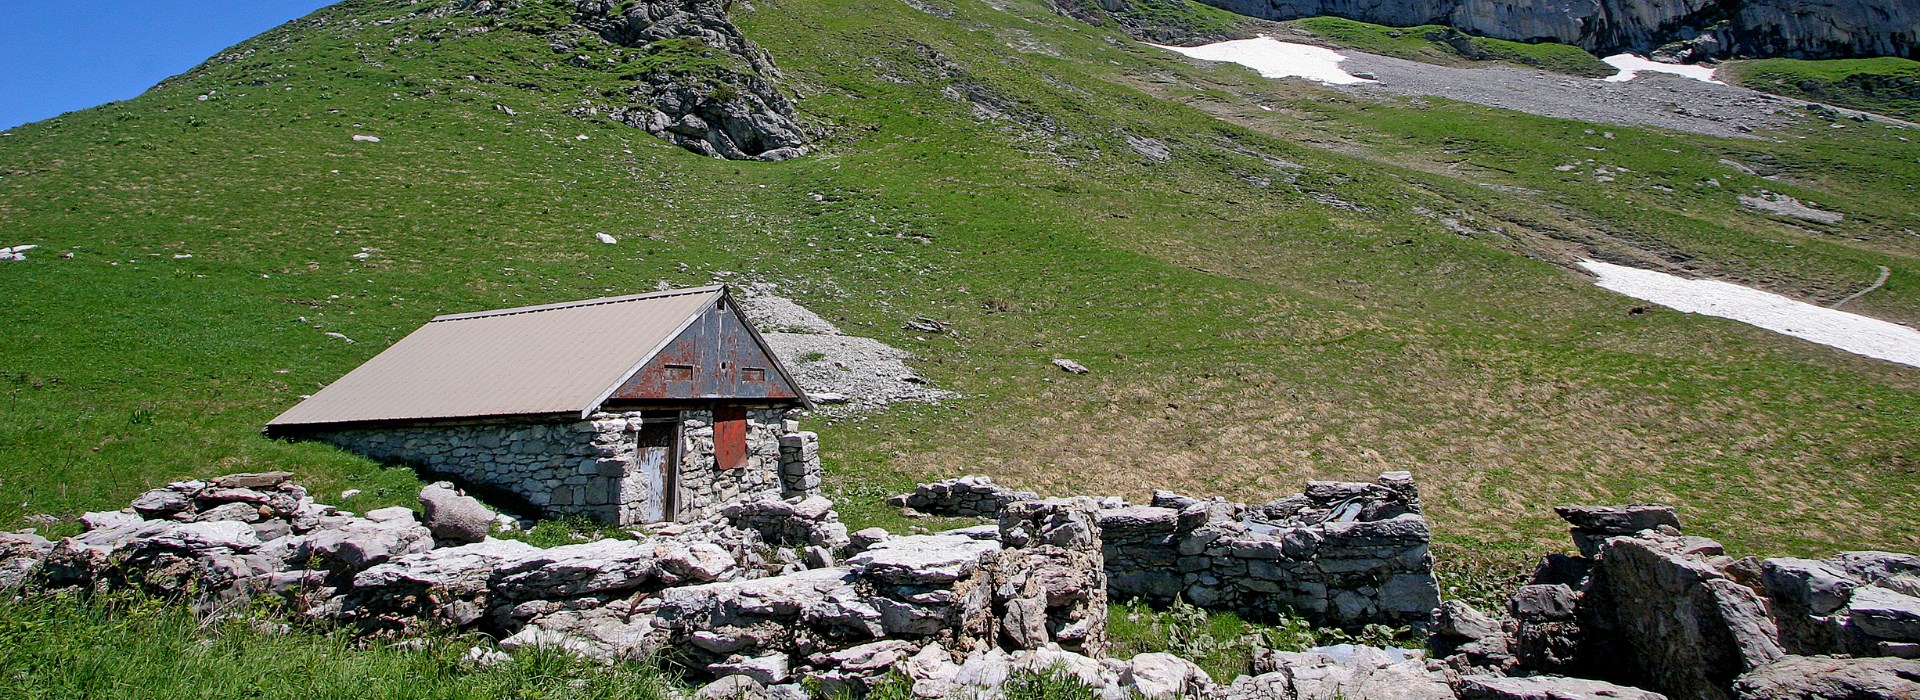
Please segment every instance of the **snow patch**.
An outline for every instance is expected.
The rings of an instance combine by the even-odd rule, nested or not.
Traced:
[[[1236,63],[1247,67],[1268,78],[1298,77],[1327,84],[1356,84],[1378,82],[1353,76],[1338,66],[1347,57],[1323,47],[1279,41],[1268,37],[1259,37],[1254,39],[1236,40],[1191,47],[1153,45],[1191,57],[1204,60]]]
[[[1578,263],[1597,276],[1597,286],[1683,312],[1726,318],[1856,354],[1920,368],[1920,331],[1901,325],[1793,300],[1782,296],[1726,282],[1711,280],[1690,280],[1665,273],[1587,260]]]
[[[1706,66],[1662,63],[1629,53],[1623,53],[1607,57],[1601,60],[1621,71],[1615,75],[1601,79],[1608,82],[1626,82],[1632,80],[1641,72],[1661,72],[1715,84],[1726,84],[1713,79],[1716,68]]]

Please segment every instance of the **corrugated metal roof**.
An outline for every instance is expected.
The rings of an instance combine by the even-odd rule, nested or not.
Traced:
[[[724,293],[724,286],[698,288],[438,317],[269,423],[268,427],[397,420],[588,412]]]

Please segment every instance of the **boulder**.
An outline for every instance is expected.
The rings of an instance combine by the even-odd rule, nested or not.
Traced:
[[[501,596],[516,600],[559,599],[632,590],[653,579],[656,569],[654,543],[627,540],[605,539],[591,542],[532,551],[528,556],[506,564],[496,571],[493,586]]]
[[[423,512],[422,521],[437,541],[454,544],[468,544],[482,541],[487,537],[497,515],[476,499],[461,493],[449,482],[438,482],[423,488],[419,497]]]
[[[791,676],[788,657],[784,652],[709,665],[709,671],[720,676],[736,675],[748,677],[763,685],[770,686],[786,682]]]
[[[763,684],[746,675],[734,675],[721,678],[698,689],[693,696],[696,700],[760,700],[769,697]]]
[[[1511,677],[1491,676],[1465,676],[1460,679],[1455,688],[1460,700],[1666,700],[1666,696],[1650,691],[1593,680],[1555,676]]]
[[[598,660],[609,662],[642,659],[652,655],[659,647],[652,616],[643,614],[631,614],[618,604],[582,610],[562,609],[535,618],[499,644],[502,648],[547,647],[560,649]]]
[[[1738,700],[1909,700],[1920,696],[1920,661],[1892,658],[1840,658],[1789,656],[1748,672],[1733,683],[1732,696]]]
[[[383,563],[395,557],[427,551],[434,547],[430,531],[409,521],[380,523],[358,518],[336,518],[326,521],[302,539],[294,555],[303,566],[310,563],[312,568],[352,573]]]
[[[1212,687],[1212,680],[1204,670],[1184,658],[1164,653],[1144,653],[1135,656],[1119,679],[1121,684],[1146,698],[1167,698],[1197,696],[1207,692]]]
[[[890,538],[847,560],[848,567],[857,575],[891,584],[911,586],[934,586],[947,585],[972,576],[1002,548],[998,542],[977,540],[968,537],[948,535],[919,535]]]
[[[1596,624],[1608,630],[1626,657],[1609,667],[1624,682],[1679,697],[1719,700],[1727,697],[1726,689],[1734,677],[1782,657],[1777,629],[1760,597],[1751,589],[1728,580],[1714,565],[1721,548],[1711,541],[1643,532],[1639,537],[1618,537],[1608,540],[1598,558],[1595,583],[1604,601],[1582,606],[1582,612],[1596,616]]]
[[[35,534],[23,532],[19,533],[0,532],[0,593],[6,593],[18,589],[28,581],[40,567],[41,563],[53,549],[53,543]]]
[[[1903,594],[1877,585],[1871,585],[1854,590],[1848,606],[1848,618],[1852,627],[1876,639],[1898,642],[1920,642],[1920,598]]]
[[[1453,697],[1453,692],[1442,677],[1426,670],[1424,657],[1417,651],[1401,649],[1386,649],[1353,645],[1336,645],[1311,649],[1305,652],[1270,652],[1255,660],[1256,668],[1265,668],[1284,675],[1292,697],[1298,700],[1334,700],[1338,698],[1367,698],[1371,700],[1442,700]]]
[[[144,519],[136,513],[125,511],[106,511],[104,512],[91,512],[81,515],[79,519],[84,529],[88,531],[98,530],[137,524]]]
[[[257,473],[239,473],[218,477],[208,480],[212,486],[225,489],[270,489],[279,487],[285,484],[294,476],[291,472],[280,471]]]
[[[1594,557],[1602,543],[1607,537],[1629,535],[1663,526],[1673,528],[1676,534],[1681,524],[1675,511],[1671,506],[1642,504],[1619,506],[1559,506],[1554,509],[1559,516],[1570,524],[1572,537],[1583,556]]]
[[[479,622],[492,606],[490,584],[496,570],[537,553],[539,549],[520,541],[488,539],[483,542],[401,555],[352,575],[347,616],[378,627],[413,629],[429,621],[457,628],[468,628]]]
[[[654,567],[663,584],[672,585],[689,582],[696,583],[707,583],[729,578],[736,568],[736,561],[724,548],[710,542],[697,542],[688,543],[668,540],[653,545]]]

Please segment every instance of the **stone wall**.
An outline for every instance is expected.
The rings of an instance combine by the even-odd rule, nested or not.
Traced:
[[[1262,619],[1295,612],[1317,623],[1352,627],[1372,623],[1424,626],[1440,603],[1429,551],[1431,532],[1421,512],[1418,492],[1409,472],[1387,472],[1374,482],[1311,482],[1304,493],[1258,505],[1203,500],[1157,491],[1150,505],[1128,505],[1116,498],[1101,499],[1098,519],[1110,596],[1116,600],[1140,599],[1166,604],[1178,597],[1202,608],[1233,610]],[[1034,501],[1034,495],[994,485],[987,477],[966,477],[918,486],[913,493],[895,497],[890,503],[938,515],[988,515]]]
[[[917,485],[913,493],[899,495],[889,499],[889,505],[914,509],[929,514],[958,517],[995,517],[1002,507],[1014,502],[1038,500],[1039,496],[1031,492],[1013,490],[994,484],[990,477],[971,475],[948,480]]]
[[[503,490],[522,498],[543,517],[586,516],[599,521],[626,524],[638,522],[655,495],[643,484],[623,484],[638,451],[636,443],[642,412],[597,413],[588,420],[452,422],[349,429],[314,434],[312,438],[386,462],[406,463],[432,473]],[[806,496],[817,493],[819,468],[817,437],[784,420],[784,409],[749,409],[746,465],[739,469],[715,469],[711,410],[682,410],[678,504],[679,520],[703,519],[742,495]]]
[[[1235,610],[1258,618],[1293,612],[1321,624],[1352,626],[1371,623],[1424,626],[1440,603],[1429,551],[1430,533],[1410,474],[1390,471],[1373,483],[1312,482],[1304,494],[1257,505],[1189,499],[1162,492],[1152,505],[1101,510],[1100,518],[1110,595],[1119,600],[1137,598],[1166,603],[1177,595],[1202,608]]]

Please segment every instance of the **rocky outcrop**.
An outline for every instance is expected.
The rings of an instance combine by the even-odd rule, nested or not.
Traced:
[[[662,60],[659,67],[637,76],[627,92],[628,105],[612,107],[607,116],[700,154],[729,159],[786,160],[806,153],[809,134],[796,120],[793,104],[774,82],[780,74],[765,51],[745,37],[728,18],[729,0],[649,0],[623,4],[608,0],[575,0],[576,21],[609,42],[627,47],[646,47],[661,56],[680,56],[678,60]]]
[[[1208,4],[1259,19],[1284,20],[1327,15],[1398,27],[1440,24],[1481,36],[1527,42],[1550,41],[1574,45],[1602,55],[1626,51],[1646,54],[1671,44],[1683,44],[1693,58],[1782,56],[1806,58],[1873,56],[1914,56],[1920,53],[1920,5],[1906,0],[1581,0],[1573,2],[1536,2],[1528,0],[1416,0],[1388,3],[1345,0],[1202,0]]]

